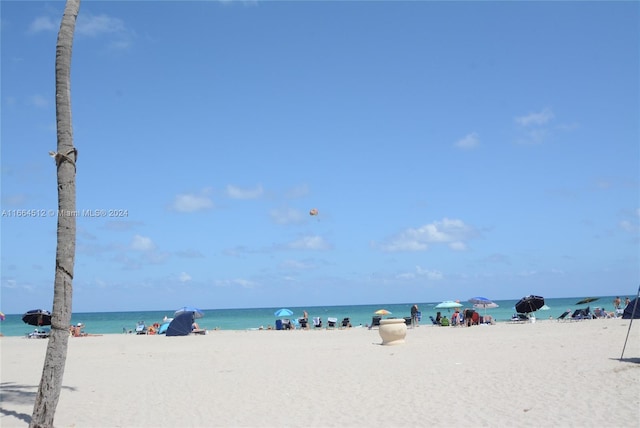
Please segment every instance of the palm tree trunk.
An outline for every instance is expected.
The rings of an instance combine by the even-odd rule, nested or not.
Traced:
[[[64,212],[74,212],[76,208],[76,185],[75,181],[77,152],[73,144],[73,132],[71,112],[70,72],[74,31],[81,0],[67,0],[57,40],[55,70],[57,135],[57,152],[49,153],[54,157],[57,169],[58,208],[57,241],[54,292],[52,316],[52,327],[47,349],[42,375],[29,427],[53,427],[54,416],[60,395],[67,354],[72,306],[72,284],[74,268],[76,231],[76,217],[72,215],[64,216]]]

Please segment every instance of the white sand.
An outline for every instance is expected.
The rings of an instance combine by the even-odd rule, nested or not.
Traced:
[[[575,322],[538,321],[534,324],[499,325],[464,328],[423,326],[409,330],[404,345],[381,346],[378,331],[363,329],[308,331],[212,331],[204,336],[181,337],[114,335],[70,339],[64,385],[55,418],[56,427],[379,427],[462,427],[466,426],[509,427],[635,426],[640,416],[640,319],[633,323],[623,362],[619,360],[630,321],[612,319]],[[48,341],[44,340],[4,337],[0,339],[2,396],[0,423],[1,427],[27,427]]]

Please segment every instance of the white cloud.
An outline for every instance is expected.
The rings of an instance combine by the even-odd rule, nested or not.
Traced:
[[[29,98],[29,104],[35,106],[35,107],[44,108],[48,106],[49,104],[49,100],[45,97],[41,95],[34,95]]]
[[[619,227],[626,232],[632,233],[636,233],[640,232],[640,227],[639,225],[627,220],[624,220],[619,222]]]
[[[531,113],[527,115],[518,117],[515,118],[515,122],[521,127],[520,132],[522,132],[521,136],[517,137],[516,142],[519,144],[540,144],[546,141],[550,137],[551,133],[547,125],[555,117],[551,109],[546,108],[541,111],[536,113]]]
[[[462,250],[466,249],[465,241],[471,239],[477,235],[476,231],[461,220],[444,218],[442,221],[438,221],[416,228],[410,228],[389,239],[384,243],[376,246],[384,251],[392,252],[403,251],[422,251],[427,250],[430,244],[448,244],[451,249],[458,250]]]
[[[213,203],[211,199],[208,195],[208,191],[204,190],[200,195],[196,194],[178,194],[170,208],[176,211],[187,213],[211,209],[213,207]]]
[[[480,143],[478,134],[474,132],[467,135],[454,143],[455,147],[462,149],[469,150],[478,147]]]
[[[44,31],[56,31],[58,27],[58,23],[54,22],[52,18],[46,16],[42,16],[34,19],[29,26],[28,32],[32,34],[38,33]]]
[[[294,249],[320,250],[325,250],[330,248],[330,246],[322,237],[318,236],[306,236],[288,244],[288,247]]]
[[[214,281],[214,286],[225,287],[238,287],[250,289],[255,288],[258,284],[253,281],[248,280],[244,279],[232,279],[228,280],[218,280]]]
[[[124,23],[121,19],[108,16],[103,14],[95,16],[90,14],[85,13],[78,15],[76,26],[76,32],[80,35],[91,37],[95,37],[104,34],[122,34],[126,32]]]
[[[228,185],[226,189],[227,193],[230,198],[237,199],[254,199],[258,198],[263,195],[264,192],[262,186],[260,185],[253,189],[243,189],[239,187],[231,185]]]
[[[285,198],[290,199],[296,199],[301,198],[306,196],[311,192],[306,184],[301,184],[301,185],[294,187],[290,189],[285,192]]]
[[[138,251],[151,251],[155,249],[155,245],[151,239],[151,238],[138,235],[134,235],[131,245],[131,249]]]
[[[449,244],[449,246],[452,250],[459,251],[463,251],[467,249],[466,243],[458,241],[457,242],[453,242]]]
[[[181,272],[178,279],[182,283],[191,281],[192,277],[188,274],[185,272]]]
[[[538,126],[543,125],[547,123],[555,117],[551,109],[546,108],[541,111],[536,113],[531,113],[527,115],[514,118],[517,123],[522,126],[530,126],[534,125]]]
[[[270,216],[273,221],[278,224],[294,224],[303,222],[305,217],[303,213],[298,210],[293,209],[289,208],[283,209],[274,209],[270,211]]]
[[[421,276],[425,276],[430,280],[440,280],[444,278],[444,275],[440,271],[424,269],[420,266],[416,266],[416,270],[417,274]]]
[[[313,264],[295,260],[284,260],[279,266],[280,268],[288,270],[305,270],[313,268],[314,266]]]
[[[419,277],[434,281],[438,280],[442,280],[445,276],[440,272],[435,270],[431,270],[425,269],[417,265],[414,272],[410,272],[402,273],[395,276],[399,279],[411,280],[415,279]]]

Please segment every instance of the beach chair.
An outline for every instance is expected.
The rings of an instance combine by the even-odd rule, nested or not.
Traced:
[[[283,328],[283,323],[281,319],[277,319],[275,322],[275,329],[278,330],[282,330]]]
[[[290,330],[293,327],[291,322],[289,319],[286,319],[282,320],[282,328],[286,330]]]
[[[348,317],[344,317],[342,321],[341,326],[343,328],[351,327],[350,318]]]
[[[48,338],[50,333],[49,331],[45,330],[40,330],[36,328],[32,333],[27,334],[27,337],[31,339],[34,338],[39,339]]]
[[[380,322],[381,318],[380,316],[375,316],[372,318],[371,327],[375,327],[375,326],[379,327],[380,326]]]
[[[298,321],[299,324],[301,329],[307,329],[308,327],[308,319],[304,318],[299,318]]]
[[[319,317],[315,317],[313,318],[314,328],[318,329],[321,328],[322,328],[322,319]]]
[[[528,318],[527,314],[519,313],[515,313],[517,314],[513,314],[510,321],[513,323],[524,323],[529,322],[529,316]]]
[[[139,321],[137,324],[136,328],[135,330],[136,334],[140,335],[147,334],[147,329],[145,324],[144,321]]]
[[[589,306],[583,310],[583,317],[586,319],[591,319],[595,318],[592,312],[591,311]]]
[[[328,317],[327,320],[327,324],[328,322],[327,328],[335,328],[338,320],[334,317]]]
[[[587,309],[576,309],[571,316],[572,321],[579,321],[589,319],[591,319],[589,308],[585,308]]]
[[[568,314],[569,316],[570,312],[571,311],[564,311],[559,317],[558,315],[557,321],[564,321]]]
[[[432,323],[432,325],[434,325],[438,326],[439,324],[434,318],[433,316],[429,316],[430,319]]]
[[[410,327],[412,324],[412,318],[410,317],[404,317],[405,324]]]

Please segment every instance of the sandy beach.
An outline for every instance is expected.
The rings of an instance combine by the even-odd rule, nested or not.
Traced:
[[[478,426],[494,427],[587,426],[634,425],[640,416],[640,322],[634,321],[623,361],[619,361],[630,320],[600,319],[575,322],[539,321],[533,324],[505,324],[467,328],[423,326],[408,330],[405,345],[382,346],[378,331],[359,328],[313,331],[209,331],[207,335],[180,337],[117,335],[71,338],[62,392],[55,419],[56,427],[411,427],[432,426],[445,427]],[[27,427],[48,341],[5,336],[0,338],[2,397],[0,425],[4,427]]]

